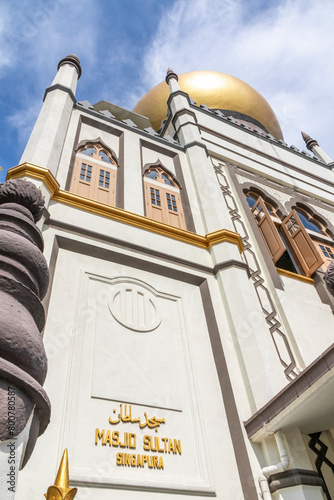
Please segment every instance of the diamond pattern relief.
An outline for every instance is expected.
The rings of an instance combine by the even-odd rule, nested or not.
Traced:
[[[250,278],[253,282],[265,319],[268,325],[270,334],[272,338],[277,353],[284,370],[285,375],[288,380],[292,380],[297,376],[296,363],[287,338],[277,317],[277,313],[270,293],[261,275],[261,268],[251,245],[245,225],[238,210],[236,202],[231,190],[223,169],[224,165],[221,161],[216,165],[211,159],[225,202],[230,214],[235,231],[241,235],[244,246],[244,258],[249,268],[250,274]]]

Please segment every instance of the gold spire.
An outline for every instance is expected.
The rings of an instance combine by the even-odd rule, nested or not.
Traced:
[[[69,477],[68,454],[68,450],[65,448],[62,458],[55,481],[54,485],[49,487],[45,496],[47,500],[73,500],[77,492],[77,488],[69,488]]]

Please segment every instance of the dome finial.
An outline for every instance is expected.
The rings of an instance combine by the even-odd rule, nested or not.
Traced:
[[[308,150],[312,151],[314,146],[319,146],[318,142],[314,139],[313,139],[307,134],[303,132],[301,132],[302,137],[305,142],[307,149],[310,149]]]
[[[69,55],[59,61],[57,69],[59,70],[60,67],[65,64],[68,64],[75,67],[78,73],[78,79],[80,78],[81,74],[81,67],[79,59],[76,54],[71,54]]]
[[[168,68],[165,80],[168,85],[170,79],[173,78],[177,80],[178,82],[178,76],[174,71],[173,73],[172,69]]]

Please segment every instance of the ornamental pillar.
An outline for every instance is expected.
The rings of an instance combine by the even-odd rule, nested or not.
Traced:
[[[39,190],[31,183],[21,179],[7,181],[0,186],[0,499],[5,500],[14,498],[19,470],[26,464],[33,450],[37,437],[45,431],[50,419],[50,405],[49,400],[42,386],[47,373],[47,361],[41,333],[45,323],[45,315],[41,301],[47,292],[49,277],[48,267],[43,254],[43,241],[41,233],[35,224],[41,216],[44,204],[43,198]]]

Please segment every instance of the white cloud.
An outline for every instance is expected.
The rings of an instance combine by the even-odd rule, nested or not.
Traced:
[[[51,84],[59,60],[69,53],[76,52],[80,58],[83,70],[77,93],[78,99],[88,99],[94,102],[100,99],[106,99],[131,109],[145,92],[164,79],[168,67],[179,73],[200,69],[210,69],[231,74],[249,83],[265,97],[274,109],[280,121],[287,142],[305,148],[299,133],[302,129],[318,140],[325,151],[334,157],[331,116],[334,105],[332,51],[334,44],[334,12],[332,0],[233,0],[177,0],[163,7],[161,20],[152,36],[150,45],[144,48],[130,29],[134,24],[142,30],[148,29],[146,17],[134,19],[127,25],[121,27],[117,20],[128,19],[119,15],[126,8],[120,0],[13,0],[0,4],[0,76],[6,84],[11,100],[7,101],[7,94],[3,91],[3,102],[7,105],[3,120],[17,131],[20,152],[27,140],[41,105],[45,87]]]
[[[332,143],[332,111],[334,107],[334,94],[333,90],[334,70],[332,53],[334,44],[334,12],[332,0],[284,0],[273,2],[262,2],[258,0],[178,0],[171,9],[164,13],[151,46],[146,52],[144,58],[145,77],[144,85],[148,89],[163,80],[167,66],[180,73],[201,69],[209,69],[231,74],[249,83],[267,99],[279,118],[287,142],[304,149],[304,144],[300,136],[300,130],[304,130],[317,139],[322,147],[334,157],[334,147]]]
[[[92,25],[98,25],[98,18],[101,13],[98,5],[92,0],[82,0],[75,2],[68,0],[50,0],[46,1],[28,0],[11,0],[10,4],[0,7],[0,76],[6,83],[10,79],[13,84],[11,91],[12,106],[2,118],[16,133],[18,144],[18,149],[21,153],[27,141],[42,105],[42,100],[45,88],[50,85],[55,74],[57,62],[66,55],[75,52],[83,56],[84,64],[87,71],[87,81],[97,58],[97,45],[98,29],[92,29]],[[79,21],[83,12],[89,12],[90,23]],[[49,79],[45,75],[53,75]],[[4,92],[3,100],[7,99]],[[7,83],[7,92],[10,83]]]
[[[41,108],[41,104],[40,99],[35,99],[34,101],[19,108],[9,116],[7,120],[9,124],[17,129],[18,143],[20,151],[22,152],[26,144],[27,140],[31,132],[39,112]]]

